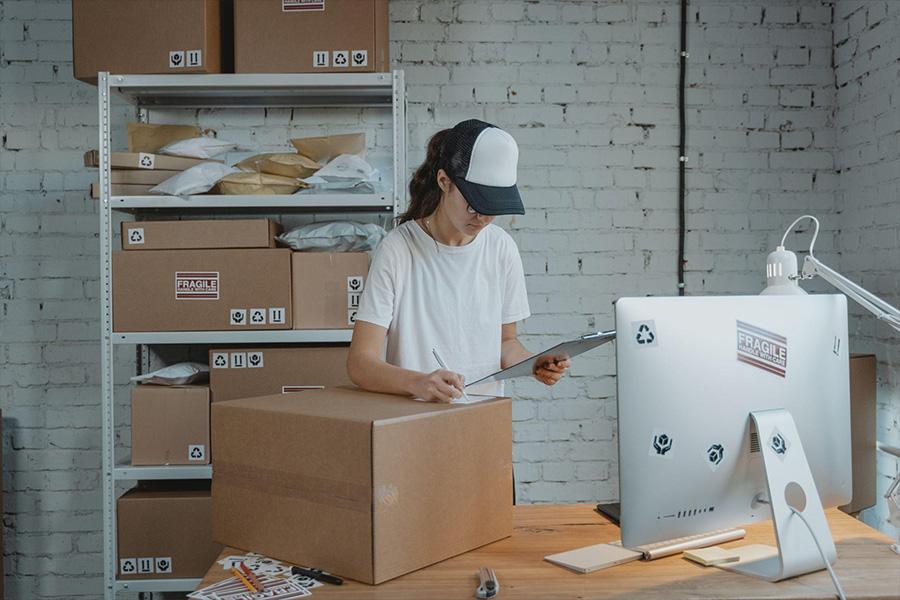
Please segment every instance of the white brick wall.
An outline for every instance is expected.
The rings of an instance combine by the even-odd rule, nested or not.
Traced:
[[[900,306],[900,150],[900,99],[898,92],[896,66],[900,58],[900,3],[891,1],[840,0],[835,4],[834,25],[834,58],[836,91],[835,122],[835,166],[838,171],[837,205],[843,209],[838,221],[841,232],[836,244],[841,254],[840,267],[843,274],[896,306]],[[875,353],[878,358],[877,419],[877,440],[900,447],[900,335],[874,319],[868,312],[851,303],[851,343],[854,351]],[[898,530],[886,523],[887,509],[882,495],[900,468],[900,461],[884,453],[878,452],[877,506],[863,513],[866,522],[896,537]]]
[[[474,116],[508,128],[521,146],[520,182],[529,214],[500,220],[516,237],[524,260],[533,314],[522,329],[526,343],[536,348],[566,335],[612,326],[612,300],[623,295],[675,293],[678,2],[674,0],[512,1],[391,0],[393,58],[408,73],[411,167],[422,159],[425,140],[437,129]],[[94,204],[84,193],[93,175],[81,166],[81,151],[96,144],[95,89],[72,80],[68,0],[6,0],[0,4],[0,383],[0,402],[5,412],[6,562],[10,598],[88,598],[101,593],[97,312],[98,245]],[[898,285],[886,253],[897,239],[897,213],[890,213],[888,181],[870,175],[897,172],[888,129],[896,124],[897,104],[884,53],[899,36],[895,2],[839,2],[835,31],[849,41],[834,48],[839,80],[851,83],[834,88],[831,0],[693,0],[690,17],[687,281],[689,293],[757,292],[762,286],[765,256],[792,217],[810,210],[825,217],[818,254],[836,264],[839,249],[846,254],[842,267],[884,293]],[[578,360],[570,377],[551,390],[527,381],[514,386],[515,458],[520,502],[607,500],[617,496],[614,359],[609,347]],[[256,149],[283,147],[286,136],[363,128],[381,149],[391,144],[382,113],[319,111],[301,114],[280,110],[200,112],[198,121]],[[897,345],[861,318],[856,342],[880,350],[882,437],[896,436],[897,385]],[[194,111],[173,112],[155,120],[194,121]],[[123,381],[132,355],[127,350],[117,356]],[[839,217],[836,197],[859,205]],[[849,124],[875,119],[867,134]],[[859,174],[854,185],[848,178],[848,163]],[[131,111],[116,108],[120,124]],[[884,464],[882,479],[897,466]]]

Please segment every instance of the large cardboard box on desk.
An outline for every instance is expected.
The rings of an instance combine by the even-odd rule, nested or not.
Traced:
[[[205,250],[159,250],[142,252],[122,251],[113,252],[112,260],[113,282],[113,329],[117,332],[256,330],[261,329],[290,329],[292,325],[291,314],[291,251],[287,249],[209,249]]]
[[[73,69],[75,78],[90,83],[96,83],[98,71],[108,71],[115,74],[222,73],[222,46],[220,0],[72,0]]]
[[[511,535],[512,528],[511,399],[498,398],[471,405],[424,403],[403,397],[365,392],[348,387],[213,403],[212,408],[213,443],[216,448],[213,472],[213,525],[215,541],[301,565],[309,565],[372,585],[382,582]]]
[[[293,329],[348,329],[354,326],[356,314],[368,271],[368,254],[363,252],[338,253],[294,252],[292,256],[292,269]]]
[[[210,386],[213,402],[283,393],[294,393],[311,389],[352,384],[345,368],[350,346],[298,347],[213,348],[209,350]]]
[[[213,541],[211,527],[211,498],[208,482],[154,482],[141,485],[125,493],[117,500],[118,579],[137,579],[202,578],[223,548]]]
[[[336,72],[390,72],[389,41],[389,19],[388,0],[234,0],[234,60],[236,73],[313,73]]]
[[[210,464],[209,423],[210,390],[208,386],[191,385],[179,386],[137,385],[132,388],[132,465],[161,465]]]

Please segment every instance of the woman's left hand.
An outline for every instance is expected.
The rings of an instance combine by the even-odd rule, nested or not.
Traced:
[[[571,365],[569,358],[562,356],[555,357],[548,356],[535,363],[533,375],[536,379],[546,385],[554,385],[559,381]]]

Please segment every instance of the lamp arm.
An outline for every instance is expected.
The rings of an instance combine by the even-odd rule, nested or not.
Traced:
[[[878,319],[886,322],[893,327],[896,331],[900,332],[900,310],[879,298],[860,286],[856,284],[824,264],[812,255],[808,255],[804,261],[802,272],[802,279],[810,279],[818,275],[875,315]]]

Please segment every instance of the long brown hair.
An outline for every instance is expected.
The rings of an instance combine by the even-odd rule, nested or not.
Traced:
[[[430,215],[438,208],[443,193],[437,183],[437,173],[439,169],[445,168],[441,150],[445,139],[451,129],[445,129],[437,132],[429,140],[425,159],[415,172],[410,181],[409,186],[410,201],[407,210],[397,218],[400,224],[408,221],[426,217]]]

